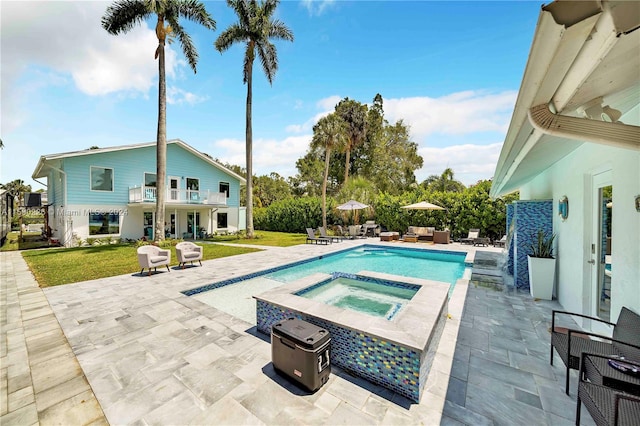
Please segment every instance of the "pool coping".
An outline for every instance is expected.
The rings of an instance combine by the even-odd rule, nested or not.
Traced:
[[[447,305],[450,284],[442,282],[369,271],[359,271],[357,275],[377,279],[417,285],[421,287],[411,300],[393,320],[374,317],[360,312],[351,311],[293,294],[301,290],[332,277],[332,275],[324,273],[316,273],[284,285],[253,296],[254,299],[307,315],[327,320],[358,332],[363,332],[402,346],[412,350],[423,351],[433,337],[433,333],[439,319]],[[434,299],[443,301],[434,308]],[[460,278],[456,284],[461,281],[468,283],[468,279]]]

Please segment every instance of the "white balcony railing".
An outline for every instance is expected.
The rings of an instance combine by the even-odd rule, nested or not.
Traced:
[[[166,204],[176,203],[185,204],[200,204],[227,205],[227,200],[226,193],[213,192],[209,190],[168,189],[165,199]],[[156,202],[157,191],[156,187],[140,186],[129,188],[129,203]]]

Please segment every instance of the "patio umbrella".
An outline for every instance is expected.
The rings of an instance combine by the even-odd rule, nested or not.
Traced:
[[[350,210],[353,212],[353,216],[354,224],[356,218],[354,210],[357,210],[364,209],[370,206],[367,205],[354,200],[350,200],[336,207],[337,209],[342,210]]]
[[[368,205],[359,202],[354,200],[350,200],[345,203],[338,206],[336,208],[340,210],[354,210],[363,209],[369,207]]]
[[[405,209],[424,210],[446,210],[446,209],[440,206],[424,201],[417,203],[401,207],[401,208]]]

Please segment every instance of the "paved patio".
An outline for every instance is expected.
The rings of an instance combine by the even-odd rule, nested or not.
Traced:
[[[1,358],[0,423],[4,425],[45,424],[421,424],[538,424],[542,425],[573,424],[575,413],[575,373],[571,397],[564,395],[564,369],[559,359],[553,367],[548,364],[550,309],[561,307],[556,302],[534,301],[527,293],[517,292],[503,282],[499,272],[500,249],[454,245],[427,247],[474,251],[476,260],[470,285],[457,285],[449,303],[449,315],[422,399],[418,405],[333,367],[330,382],[311,395],[275,373],[271,364],[269,337],[255,331],[255,326],[181,294],[182,290],[364,243],[362,239],[325,246],[307,245],[286,248],[270,247],[265,251],[203,262],[203,266],[145,276],[136,273],[40,290],[18,252],[1,253]],[[593,424],[589,415],[583,414],[584,424]]]

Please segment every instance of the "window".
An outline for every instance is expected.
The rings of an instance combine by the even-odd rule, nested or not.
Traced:
[[[199,179],[193,178],[186,178],[186,185],[188,197],[188,200],[198,202],[199,198]]]
[[[228,218],[227,213],[217,213],[217,227],[220,228],[227,228],[228,226]]]
[[[145,185],[147,187],[156,187],[157,185],[156,173],[144,173]]]
[[[90,213],[89,216],[89,235],[98,235],[119,234],[119,213],[112,214],[94,213]]]
[[[220,193],[224,193],[226,194],[226,198],[229,198],[229,187],[230,187],[229,183],[225,182],[220,182],[219,187],[219,191]]]
[[[113,191],[113,169],[109,168],[99,167],[95,166],[91,166],[90,168],[91,190],[96,191]]]

